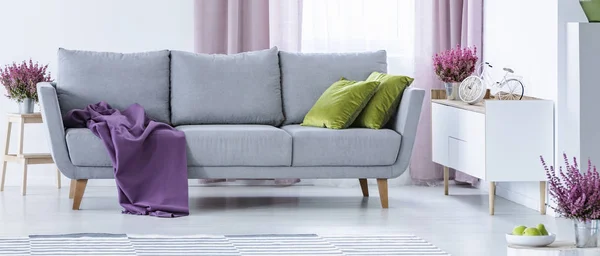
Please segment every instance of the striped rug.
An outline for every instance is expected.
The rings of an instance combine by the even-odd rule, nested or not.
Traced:
[[[435,246],[420,238],[412,235],[358,236],[345,235],[335,236],[323,236],[311,234],[301,235],[238,235],[216,236],[205,235],[183,236],[129,235],[121,234],[70,234],[66,235],[35,235],[19,238],[0,238],[0,255],[24,256],[29,255],[52,255],[61,256],[65,255],[130,256],[138,255],[142,256],[181,255],[208,256],[246,256],[269,255],[334,255],[338,256],[347,255],[351,256],[368,255],[449,255]]]

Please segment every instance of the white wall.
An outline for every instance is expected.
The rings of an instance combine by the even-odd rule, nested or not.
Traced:
[[[490,62],[500,69],[505,66],[511,67],[522,77],[526,87],[525,94],[531,96],[558,101],[565,96],[564,86],[566,77],[566,23],[570,21],[586,21],[585,17],[577,0],[484,0],[484,59]],[[539,205],[539,191],[537,183],[500,183],[497,190],[498,195],[537,210]],[[555,158],[562,153],[561,144],[564,140],[566,130],[560,120],[566,113],[555,103]]]
[[[579,112],[579,91],[568,90],[568,88],[573,88],[575,85],[567,86],[567,47],[567,22],[588,22],[579,4],[578,0],[563,0],[559,2],[559,10],[558,14],[559,22],[558,31],[559,35],[558,42],[559,46],[558,57],[558,96],[556,106],[557,117],[556,124],[557,131],[555,144],[556,150],[556,160],[562,164],[562,153],[566,153],[571,157],[578,157],[579,161],[585,160],[580,157],[580,127],[579,123],[580,119]],[[592,159],[597,164],[600,159]]]
[[[31,58],[42,63],[49,63],[52,74],[56,79],[56,50],[60,47],[71,49],[106,51],[129,52],[170,49],[193,51],[193,0],[101,0],[92,1],[70,0],[0,0],[0,65]],[[48,152],[47,141],[40,125],[26,125],[25,152]],[[52,186],[56,183],[52,165],[35,165],[29,169],[29,185]],[[4,135],[6,131],[6,118],[4,113],[18,111],[16,104],[4,97],[0,97],[0,133],[2,138],[0,143],[4,143]],[[8,166],[6,186],[21,185],[21,171],[15,163]],[[10,150],[15,151],[17,147],[13,146]],[[12,140],[16,141],[15,135]],[[65,177],[62,181],[67,182]]]
[[[495,68],[495,75],[500,76],[502,67],[511,67],[517,74],[521,76],[525,85],[525,95],[555,100],[557,84],[557,24],[558,20],[557,11],[557,0],[485,0],[484,5],[484,47],[483,55],[485,60],[493,64]],[[535,209],[539,208],[539,183],[498,183],[497,194],[508,199]]]
[[[550,88],[556,88],[557,78],[556,72],[557,61],[556,57],[557,47],[557,0],[486,0],[484,6],[484,59],[494,65],[498,76],[502,75],[501,70],[506,66],[513,68],[517,74],[523,76],[526,95],[549,99],[556,99],[556,90]]]

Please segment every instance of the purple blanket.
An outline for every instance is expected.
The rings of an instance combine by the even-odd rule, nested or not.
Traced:
[[[138,104],[133,104],[122,112],[113,108],[104,101],[88,106],[83,110],[71,110],[64,118],[65,126],[69,128],[88,128],[102,140],[111,158],[118,191],[119,202],[124,209],[123,213],[139,215],[148,215],[160,217],[176,217],[189,215],[187,172],[186,143],[184,133],[175,129],[168,125],[150,120],[146,117],[144,108]]]

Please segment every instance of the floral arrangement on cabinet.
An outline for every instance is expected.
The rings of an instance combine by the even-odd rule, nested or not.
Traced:
[[[461,48],[458,44],[456,47],[436,54],[433,57],[433,65],[434,71],[439,80],[445,83],[446,92],[447,98],[452,100],[456,98],[459,83],[474,73],[476,65],[478,60],[476,47],[469,47]]]
[[[557,213],[566,218],[573,220],[575,229],[577,247],[597,247],[600,229],[600,175],[589,159],[587,171],[582,172],[575,157],[573,159],[573,164],[570,164],[569,160],[566,154],[563,155],[566,168],[559,167],[558,173],[553,166],[548,167],[543,158],[540,156],[541,161],[547,175],[549,187],[549,194],[555,204],[550,206]]]
[[[49,72],[47,70],[49,65],[41,65],[37,62],[34,63],[31,59],[28,62],[24,60],[21,64],[13,63],[2,68],[0,68],[0,83],[4,85],[7,93],[7,97],[18,102],[21,113],[29,113],[33,112],[33,103],[38,102],[38,98],[36,85],[40,82],[51,82],[53,81]]]

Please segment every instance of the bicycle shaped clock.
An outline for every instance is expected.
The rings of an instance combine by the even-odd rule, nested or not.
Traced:
[[[489,62],[485,62],[480,65],[475,75],[472,75],[468,77],[460,84],[458,93],[461,100],[470,104],[474,104],[482,100],[486,93],[488,87],[498,89],[494,96],[500,100],[520,100],[523,98],[524,90],[524,84],[518,79],[510,76],[515,72],[510,68],[504,68],[505,74],[501,80],[502,81],[494,82],[488,70],[494,67]]]

